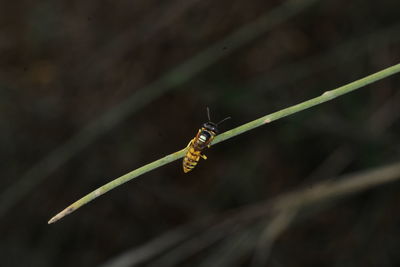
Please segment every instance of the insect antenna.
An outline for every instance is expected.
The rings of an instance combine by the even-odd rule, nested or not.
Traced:
[[[210,115],[209,107],[206,107],[207,111],[207,113],[208,121],[211,122]]]
[[[207,111],[207,113],[208,121],[211,122],[210,116],[210,112],[209,107],[206,107]],[[231,117],[227,117],[225,118],[219,122],[215,124],[217,125],[221,124],[223,122],[229,119],[231,119]]]
[[[218,125],[225,121],[229,119],[231,119],[231,117],[227,117],[225,118],[216,124]]]

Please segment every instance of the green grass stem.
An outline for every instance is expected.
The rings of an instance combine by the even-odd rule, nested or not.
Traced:
[[[397,73],[400,72],[400,64],[395,65],[353,82],[330,91],[326,91],[321,95],[312,99],[262,117],[223,133],[217,136],[214,140],[212,144],[213,145],[263,125],[295,113],[329,101],[335,98],[361,88],[367,85]],[[47,222],[50,224],[57,221],[103,194],[143,174],[160,167],[166,164],[179,159],[184,156],[186,149],[182,149],[132,171],[100,187],[72,204],[56,215]]]

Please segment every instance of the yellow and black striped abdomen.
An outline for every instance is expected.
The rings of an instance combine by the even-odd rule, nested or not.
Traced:
[[[193,143],[191,143],[185,156],[183,160],[183,169],[185,173],[186,173],[192,170],[197,164],[200,158],[200,154],[201,152],[197,150],[195,150],[192,144]]]

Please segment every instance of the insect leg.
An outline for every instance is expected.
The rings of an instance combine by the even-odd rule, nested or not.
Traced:
[[[186,148],[190,147],[190,146],[194,140],[193,138],[192,140],[190,140],[187,146],[186,147]]]

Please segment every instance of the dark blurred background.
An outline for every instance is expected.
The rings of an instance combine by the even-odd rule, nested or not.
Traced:
[[[400,0],[367,1],[363,0],[225,1],[176,0],[172,1],[0,1],[0,138],[1,146],[0,217],[0,266],[308,266],[400,266],[399,183],[372,189],[328,205],[306,209],[297,214],[268,247],[261,240],[270,221],[268,216],[260,216],[243,223],[228,220],[252,205],[267,202],[282,194],[346,174],[383,165],[399,159],[400,77],[393,76],[327,103],[261,127],[214,146],[206,153],[209,159],[201,162],[192,172],[184,175],[180,161],[161,167],[104,195],[53,225],[47,225],[48,219],[74,201],[107,182],[134,169],[184,147],[206,120],[206,106],[210,107],[212,120],[216,121],[231,116],[220,128],[225,131],[267,114],[298,103],[397,63],[400,57]],[[121,255],[128,255],[121,264]]]

